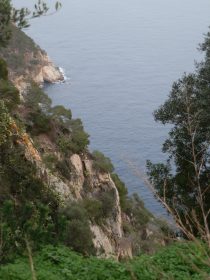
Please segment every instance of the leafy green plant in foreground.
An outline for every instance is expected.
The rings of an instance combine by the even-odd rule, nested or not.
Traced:
[[[135,279],[140,280],[154,280],[165,279],[188,280],[190,279],[197,280],[207,279],[210,274],[210,267],[206,264],[207,258],[204,252],[205,250],[204,245],[193,243],[176,243],[173,245],[165,248],[153,256],[144,255],[129,262],[121,263],[111,260],[104,260],[93,257],[89,258],[83,257],[65,247],[61,246],[57,247],[49,246],[44,247],[42,250],[34,255],[34,260],[35,268],[38,280],[64,280],[68,279],[75,280],[93,280],[97,279],[104,280],[131,280]],[[30,270],[27,258],[18,258],[14,263],[0,267],[0,279],[9,280],[27,280],[31,278]]]

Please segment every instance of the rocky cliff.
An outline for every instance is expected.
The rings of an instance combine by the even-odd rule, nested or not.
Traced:
[[[0,54],[7,62],[9,69],[9,78],[22,93],[21,102],[12,113],[18,121],[13,123],[13,132],[18,138],[14,144],[24,147],[26,160],[35,163],[37,176],[50,190],[54,190],[59,197],[61,205],[67,205],[75,201],[83,204],[89,214],[88,221],[90,229],[93,235],[92,240],[97,256],[108,257],[112,256],[118,259],[132,257],[133,253],[138,253],[144,250],[148,251],[165,242],[165,235],[162,230],[162,225],[158,224],[156,219],[145,209],[143,204],[138,197],[129,198],[125,187],[117,176],[100,164],[96,164],[97,159],[88,150],[88,136],[83,130],[81,121],[72,119],[71,112],[60,106],[52,108],[49,99],[36,84],[39,85],[45,82],[55,82],[63,79],[62,75],[59,70],[49,59],[46,53],[42,50],[26,35],[14,27],[13,32],[13,37],[7,49],[1,50]],[[107,165],[107,159],[103,157],[99,159]],[[18,127],[21,122],[21,129]]]
[[[48,56],[46,52],[36,45],[34,41],[23,32],[14,26],[12,28],[12,36],[8,46],[4,50],[3,47],[0,51],[0,56],[6,60],[8,65],[9,73],[9,78],[21,92],[25,90],[28,84],[32,81],[40,85],[41,85],[45,82],[54,83],[52,82],[63,81],[64,77],[59,68],[55,66]]]

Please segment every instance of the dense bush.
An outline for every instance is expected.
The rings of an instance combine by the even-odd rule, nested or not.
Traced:
[[[20,102],[20,100],[19,91],[15,88],[11,82],[4,80],[0,80],[0,98],[2,101],[3,99],[5,104],[10,111],[14,109]]]
[[[53,171],[55,168],[57,162],[58,164],[58,157],[57,159],[56,155],[52,154],[48,153],[50,154],[44,154],[42,158],[44,163],[45,163],[45,166],[51,170]]]
[[[77,130],[79,131],[72,131],[70,135],[63,135],[58,138],[57,143],[58,146],[61,152],[66,156],[73,153],[79,153],[84,152],[84,151],[89,143],[88,135],[85,131],[81,130]]]
[[[71,178],[71,171],[69,162],[66,160],[64,159],[60,161],[57,161],[55,166],[58,171],[59,171],[62,176],[68,180],[72,179]]]
[[[102,210],[101,208],[102,216],[103,218],[107,218],[111,216],[113,212],[113,210],[115,206],[115,195],[114,190],[110,191],[106,191],[99,194],[98,198],[102,205]]]
[[[86,149],[89,144],[89,136],[85,131],[81,130],[77,130],[72,132],[72,146],[71,148],[74,153],[78,153],[82,152]]]
[[[0,80],[3,79],[3,80],[7,80],[8,78],[8,71],[6,62],[4,60],[0,58]]]
[[[93,151],[92,156],[93,154],[94,160],[94,168],[99,171],[102,172],[107,172],[112,173],[114,170],[114,168],[112,164],[110,159],[104,156],[104,154],[98,151]]]
[[[129,280],[133,279],[140,280],[157,280],[161,279],[166,280],[172,279],[177,280],[204,280],[208,279],[210,272],[210,268],[208,265],[208,260],[203,246],[197,245],[199,244],[177,243],[172,246],[167,247],[154,255],[151,256],[143,255],[129,262],[121,263],[111,260],[98,259],[94,257],[89,258],[83,257],[71,251],[65,247],[58,247],[48,246],[43,248],[40,252],[36,253],[34,257],[35,269],[37,275],[37,279],[42,280],[58,280],[56,279],[64,280],[68,279],[75,280],[91,280],[95,279],[106,280]],[[0,279],[5,280],[26,280],[31,279],[30,266],[29,268],[28,259],[23,257],[18,259],[13,263],[0,267]]]
[[[87,255],[91,255],[95,253],[95,252],[92,240],[93,239],[93,235],[90,229],[87,212],[81,203],[73,202],[69,204],[69,206],[63,209],[62,213],[65,217],[67,221],[67,225],[65,231],[65,244],[70,247],[74,250],[83,254]]]
[[[48,133],[51,129],[51,120],[50,116],[45,114],[45,113],[40,110],[36,110],[36,111],[30,113],[29,118],[31,125],[28,125],[28,131],[34,135],[38,135],[42,133]]]
[[[96,199],[92,198],[88,198],[83,200],[83,205],[87,212],[88,216],[89,219],[94,222],[99,223],[100,223],[103,218],[102,207],[102,202]]]
[[[3,100],[0,100],[0,146],[6,142],[8,141],[8,139],[12,132],[12,119],[5,104]]]
[[[50,112],[53,118],[57,119],[61,122],[65,123],[69,124],[68,123],[71,119],[72,118],[72,114],[70,109],[66,109],[65,107],[61,105],[58,105],[50,109]]]
[[[140,230],[142,227],[143,226],[147,224],[152,216],[152,215],[145,207],[143,202],[139,197],[137,194],[133,194],[132,196],[128,198],[126,204],[125,213],[130,217],[131,217],[133,225],[136,230]]]
[[[36,111],[41,109],[47,112],[49,111],[52,103],[51,99],[47,96],[39,86],[32,82],[25,97],[25,100],[27,107],[31,108]]]
[[[0,225],[1,239],[0,262],[5,261],[13,257],[17,253],[24,251],[26,246],[26,238],[30,241],[32,248],[38,248],[41,244],[49,242],[56,241],[59,236],[57,229],[58,227],[56,218],[58,210],[58,199],[44,184],[40,179],[36,177],[36,166],[25,158],[24,149],[15,145],[8,137],[7,142],[1,145],[0,154],[0,209],[1,223]],[[11,136],[12,140],[15,136]]]

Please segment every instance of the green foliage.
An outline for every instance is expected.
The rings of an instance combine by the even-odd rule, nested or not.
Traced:
[[[43,162],[45,163],[46,167],[53,171],[55,168],[56,164],[58,161],[57,157],[53,154],[44,154],[43,157]]]
[[[57,161],[55,166],[58,171],[59,171],[62,176],[68,180],[72,179],[71,178],[71,170],[70,165],[68,160],[64,159],[60,161]]]
[[[13,25],[11,25],[11,32],[12,36],[6,48],[0,48],[0,56],[7,62],[8,66],[9,69],[18,76],[25,75],[26,75],[26,72],[31,73],[29,72],[34,72],[34,65],[39,64],[40,64],[40,57],[39,53],[43,54],[44,56],[45,52],[40,49],[30,37]],[[31,57],[26,56],[26,53],[30,53],[29,52],[34,54],[34,56],[30,58]]]
[[[148,174],[151,183],[157,191],[157,195],[168,204],[168,205],[187,227],[193,234],[200,234],[200,229],[197,228],[197,223],[189,221],[186,224],[186,216],[191,216],[190,220],[198,220],[201,228],[206,223],[204,213],[208,214],[210,201],[210,192],[206,191],[209,187],[210,165],[209,167],[210,157],[209,151],[210,145],[210,113],[209,109],[210,105],[210,95],[209,80],[210,66],[209,62],[210,52],[210,34],[209,32],[201,49],[205,52],[205,61],[199,65],[196,74],[184,75],[181,79],[174,83],[170,95],[164,104],[154,113],[155,119],[163,124],[170,124],[171,128],[168,138],[163,145],[163,152],[168,154],[168,159],[166,164],[161,163],[153,164],[149,161],[147,162]],[[210,216],[208,215],[207,224],[210,224]]]
[[[88,216],[88,217],[90,220],[99,224],[101,224],[102,220],[103,220],[102,203],[102,202],[96,199],[92,198],[86,199],[84,199],[82,205],[83,203],[83,207],[86,209]]]
[[[191,279],[195,280],[208,279],[210,271],[207,259],[206,252],[208,255],[207,249],[202,244],[190,243],[176,243],[173,245],[161,250],[152,257],[144,256],[135,259],[132,266],[134,274],[138,279],[142,279],[142,274],[145,275],[145,279],[177,279],[175,280]]]
[[[64,135],[60,136],[57,140],[57,145],[61,153],[65,154],[63,155],[67,155],[71,152],[72,148],[72,144],[70,139],[69,136],[65,136]]]
[[[38,280],[43,280],[47,279],[52,280],[64,280],[68,279],[75,280],[91,280],[95,279],[106,280],[129,280],[133,279],[142,280],[157,280],[161,279],[166,280],[172,279],[177,280],[186,280],[190,279],[195,280],[203,280],[208,279],[210,269],[207,263],[206,264],[207,258],[203,245],[201,245],[190,243],[175,243],[175,244],[164,249],[152,256],[144,255],[126,263],[121,263],[111,260],[105,260],[92,257],[91,258],[83,257],[62,246],[57,247],[49,246],[44,247],[41,251],[36,253],[34,257],[35,268]],[[27,258],[22,257],[18,259],[13,263],[0,267],[0,279],[11,280],[26,280],[30,279],[30,270]]]
[[[16,108],[17,105],[20,104],[20,100],[19,91],[13,86],[11,82],[4,80],[0,80],[0,99],[5,101],[4,102],[5,104],[9,110],[10,111],[11,111]]]
[[[64,155],[68,155],[72,153],[79,153],[84,152],[84,151],[87,147],[89,143],[89,136],[83,129],[82,123],[81,120],[77,119],[75,120],[69,120],[68,123],[68,128],[67,133],[63,134],[58,138],[57,143],[58,146],[60,150]]]
[[[52,103],[51,99],[47,96],[39,86],[34,83],[31,83],[30,89],[29,87],[26,97],[25,95],[25,98],[26,106],[33,109],[34,111],[37,110],[41,109],[45,111],[46,112],[50,111],[50,108]]]
[[[89,144],[89,136],[85,131],[81,130],[76,130],[72,132],[72,142],[71,149],[74,153],[78,153],[82,152],[86,149]]]
[[[23,149],[14,146],[12,142],[8,139],[6,143],[1,147],[0,154],[0,209],[1,223],[0,227],[1,235],[1,239],[0,262],[4,261],[11,258],[16,253],[22,252],[25,247],[25,236],[29,239],[35,249],[41,245],[42,243],[51,242],[57,238],[56,223],[56,218],[58,210],[58,203],[57,198],[52,191],[48,190],[42,181],[36,177],[36,166],[31,162],[26,160]]]
[[[86,255],[91,255],[95,253],[95,252],[92,240],[93,239],[93,235],[90,229],[87,212],[84,208],[81,203],[75,203],[77,202],[73,203],[70,203],[68,207],[67,207],[62,210],[62,214],[65,216],[67,221],[67,225],[65,231],[65,241],[64,241],[66,245],[72,248],[76,251]]]
[[[68,123],[68,121],[70,121],[72,117],[72,114],[70,109],[66,109],[65,107],[61,105],[58,105],[56,106],[52,108],[51,108],[50,112],[51,112],[53,118],[57,119],[61,122],[69,124]]]
[[[106,191],[99,194],[98,198],[102,205],[102,210],[101,208],[102,216],[103,218],[107,218],[111,216],[112,215],[115,204],[116,199],[115,201],[116,194],[115,196],[114,190],[112,191]]]
[[[0,0],[0,8],[1,6],[0,15],[0,46],[5,46],[7,43],[11,36],[10,26],[11,18],[11,9],[12,11],[11,1],[9,0]]]
[[[6,142],[7,142],[8,137],[12,134],[12,130],[11,127],[12,123],[12,119],[5,104],[3,100],[0,100],[0,146]]]
[[[114,168],[112,164],[110,159],[104,156],[104,154],[98,151],[93,151],[92,156],[93,154],[94,160],[94,168],[99,171],[102,172],[107,172],[112,173],[114,170]]]
[[[38,135],[42,133],[47,133],[50,131],[51,127],[51,122],[50,124],[51,119],[50,116],[46,115],[45,113],[40,110],[36,110],[38,111],[31,112],[29,116],[29,120],[31,121],[32,125],[28,126],[28,131],[32,133],[34,135]]]
[[[145,207],[143,201],[139,198],[138,194],[133,194],[132,196],[127,199],[125,213],[132,219],[132,223],[135,229],[138,230],[142,229],[142,227],[148,223],[152,216],[152,215]]]
[[[122,210],[124,211],[126,209],[127,199],[128,192],[126,187],[124,183],[122,182],[117,174],[111,174],[111,177],[115,184],[115,185],[117,188],[119,194],[120,200],[120,205]]]
[[[4,60],[0,58],[0,81],[1,79],[6,80],[8,80],[8,72],[7,65],[5,61],[6,60]]]

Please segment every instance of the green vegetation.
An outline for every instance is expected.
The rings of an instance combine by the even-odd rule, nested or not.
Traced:
[[[51,110],[51,106],[52,102],[51,100],[43,91],[39,86],[32,82],[30,84],[30,88],[28,88],[27,93],[25,97],[25,105],[35,111],[36,110],[40,110],[40,108],[46,112],[48,112]]]
[[[91,221],[97,223],[97,224],[101,224],[103,221],[104,220],[102,214],[102,202],[97,199],[91,198],[86,198],[85,200],[84,198],[82,205],[85,209],[87,211],[88,217]]]
[[[51,128],[50,121],[51,120],[50,117],[40,110],[36,110],[38,111],[32,112],[30,113],[29,117],[29,121],[31,121],[31,125],[29,126],[28,127],[28,131],[33,135],[38,135],[42,133],[47,133],[49,132]]]
[[[132,222],[135,227],[135,229],[140,230],[143,226],[147,224],[152,216],[150,212],[146,209],[143,202],[139,197],[137,194],[133,194],[132,196],[127,199],[126,207],[125,212],[128,216],[132,217]]]
[[[105,157],[104,154],[98,151],[93,151],[92,156],[93,154],[94,160],[94,168],[99,171],[102,172],[107,173],[105,172],[112,173],[114,170],[114,168],[109,158]]]
[[[12,111],[13,110],[17,107],[18,104],[20,104],[20,100],[19,91],[14,87],[12,83],[6,80],[0,80],[0,99],[3,100],[8,109]]]
[[[61,105],[56,105],[58,106],[52,107],[50,111],[52,115],[55,119],[57,119],[61,122],[65,123],[69,124],[68,123],[71,119],[72,118],[72,114],[70,109],[66,109],[65,107]]]
[[[83,257],[71,251],[65,247],[59,246],[60,247],[47,246],[45,247],[34,255],[34,261],[36,274],[38,280],[58,280],[56,279],[64,280],[68,279],[75,280],[91,280],[95,279],[106,280],[130,280],[134,279],[141,280],[157,280],[161,279],[166,280],[172,279],[177,280],[186,280],[190,279],[195,280],[207,280],[210,273],[210,267],[205,263],[207,258],[203,250],[204,248],[202,244],[184,243],[177,243],[164,249],[152,256],[143,255],[129,262],[119,263],[112,260],[106,260],[98,259],[94,257],[88,258]],[[0,267],[0,279],[5,280],[25,280],[32,279],[27,257],[22,257],[17,259],[14,263],[3,266]]]
[[[7,63],[5,62],[6,61],[0,58],[0,79],[7,80],[8,80],[8,74]]]
[[[12,119],[5,104],[3,100],[0,100],[0,146],[7,142],[8,137],[12,134]]]
[[[127,198],[128,192],[126,187],[124,183],[122,182],[117,174],[111,174],[111,177],[115,184],[115,185],[117,188],[119,194],[120,200],[120,204],[123,211],[126,210],[127,206]]]
[[[93,235],[90,229],[87,212],[80,202],[74,202],[69,204],[66,208],[62,210],[62,213],[65,217],[67,221],[65,232],[65,236],[64,243],[71,248],[76,251],[84,254],[85,255],[90,255],[95,253],[95,252],[92,240],[93,239]]]
[[[57,157],[53,154],[51,154],[47,153],[49,154],[44,154],[42,158],[44,163],[46,167],[53,171],[55,170],[55,167],[58,161]]]
[[[210,274],[209,257],[210,232],[209,228],[210,222],[209,208],[210,202],[209,188],[210,168],[210,156],[209,152],[210,142],[210,116],[209,112],[210,102],[210,74],[210,32],[201,47],[206,55],[204,62],[198,66],[195,74],[186,75],[174,84],[168,100],[155,113],[156,120],[173,125],[168,137],[163,146],[163,151],[170,155],[166,164],[147,164],[150,183],[154,187],[157,196],[175,217],[183,232],[183,236],[195,242],[176,242],[152,255],[144,255],[143,252],[148,251],[151,246],[158,248],[160,244],[154,245],[148,237],[154,232],[152,226],[157,226],[156,220],[145,208],[143,203],[136,194],[130,197],[124,184],[117,175],[113,174],[114,168],[110,160],[98,151],[93,152],[93,166],[97,172],[110,173],[118,191],[123,212],[122,218],[125,237],[132,239],[133,252],[138,258],[122,263],[111,260],[101,260],[93,257],[96,253],[93,242],[94,236],[90,227],[91,223],[106,227],[106,219],[114,217],[115,212],[116,190],[110,191],[104,183],[99,191],[94,191],[90,194],[88,190],[81,195],[87,195],[83,200],[63,204],[46,177],[37,167],[33,148],[25,133],[25,129],[39,143],[44,164],[63,179],[71,180],[72,168],[69,158],[73,153],[84,154],[89,144],[89,135],[84,131],[81,119],[73,120],[71,111],[62,106],[53,107],[50,98],[33,82],[24,97],[24,102],[20,101],[19,93],[8,79],[8,72],[4,60],[0,59],[0,260],[0,279],[17,280],[31,279],[35,280],[76,279],[122,279],[146,279],[208,279]],[[8,0],[0,0],[1,9],[0,14],[0,47],[5,46],[13,33],[9,48],[1,51],[1,55],[7,60],[11,68],[21,72],[25,66],[24,60],[27,50],[34,51],[34,55],[29,64],[29,71],[38,61],[35,56],[38,50],[33,41],[17,31],[14,22],[21,28],[28,26],[28,17],[38,17],[47,13],[49,9],[43,1],[39,1],[32,14],[26,9],[14,10]],[[159,227],[168,233],[168,227],[161,223]],[[17,43],[20,49],[14,53]],[[88,173],[84,182],[88,184]],[[61,6],[57,3],[55,9]],[[203,241],[198,241],[197,237]]]
[[[172,90],[166,102],[154,113],[155,119],[163,124],[170,124],[171,128],[168,138],[163,145],[163,152],[168,154],[168,159],[166,163],[153,164],[148,161],[147,166],[151,185],[154,187],[156,194],[170,213],[174,216],[176,220],[182,228],[184,235],[191,239],[192,237],[198,236],[205,240],[210,244],[209,239],[210,215],[209,216],[210,194],[209,189],[210,167],[210,156],[209,152],[210,144],[210,110],[209,112],[210,102],[209,72],[210,66],[210,33],[208,33],[203,44],[202,43],[201,48],[205,53],[205,60],[201,64],[197,66],[196,73],[185,75],[179,80],[173,84]]]
[[[55,165],[55,166],[58,171],[59,171],[62,176],[68,180],[70,180],[71,176],[71,168],[68,160],[64,159],[60,161],[57,161]]]

